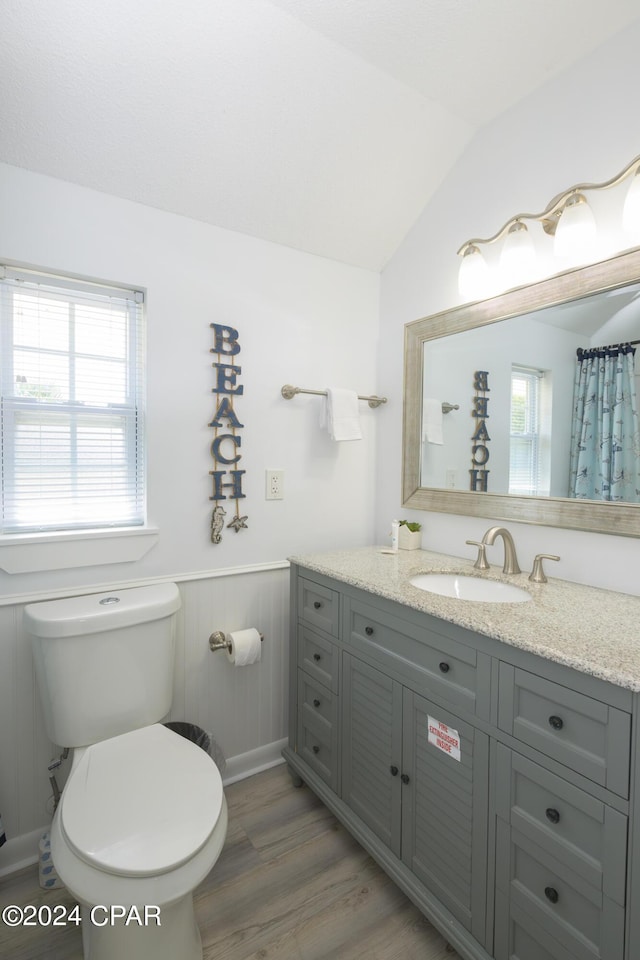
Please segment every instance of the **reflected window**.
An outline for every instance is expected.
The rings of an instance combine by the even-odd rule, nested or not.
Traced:
[[[509,493],[522,496],[549,496],[550,480],[550,393],[551,389],[550,378],[544,370],[513,364],[511,378],[510,452],[509,463]]]

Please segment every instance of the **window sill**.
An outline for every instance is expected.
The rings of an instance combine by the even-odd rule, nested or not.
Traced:
[[[69,531],[52,534],[32,534],[0,536],[0,569],[10,574],[26,573],[137,561],[156,544],[159,536],[159,529],[152,527],[100,530]]]

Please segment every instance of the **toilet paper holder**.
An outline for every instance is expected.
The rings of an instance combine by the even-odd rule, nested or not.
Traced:
[[[209,638],[209,646],[211,651],[214,652],[225,649],[230,653],[232,648],[231,641],[227,639],[226,634],[222,631],[214,631]],[[259,633],[261,643],[264,639],[264,635],[260,632]]]

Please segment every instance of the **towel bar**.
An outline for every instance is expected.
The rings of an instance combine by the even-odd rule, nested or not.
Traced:
[[[316,390],[297,387],[285,383],[281,390],[281,394],[285,399],[290,400],[297,394],[302,393],[323,396],[327,395],[327,390]],[[358,399],[367,401],[371,408],[375,408],[387,402],[387,397],[369,396],[364,396],[358,395]]]

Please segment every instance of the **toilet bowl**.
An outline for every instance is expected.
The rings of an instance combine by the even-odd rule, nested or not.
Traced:
[[[159,723],[169,713],[172,701],[176,614],[180,607],[180,592],[174,583],[157,583],[147,586],[26,605],[23,622],[31,641],[45,729],[52,743],[73,749],[72,767],[51,826],[51,856],[59,877],[81,905],[84,960],[201,960],[202,950],[193,907],[193,890],[212,869],[224,844],[227,826],[227,810],[218,769],[204,750]]]
[[[129,956],[141,960],[200,960],[202,954],[200,937],[193,910],[193,890],[211,870],[221,852],[227,830],[227,810],[219,771],[209,756],[197,746],[157,723],[75,751],[73,765],[51,828],[52,857],[61,880],[82,906],[82,929],[85,960],[120,960]]]

